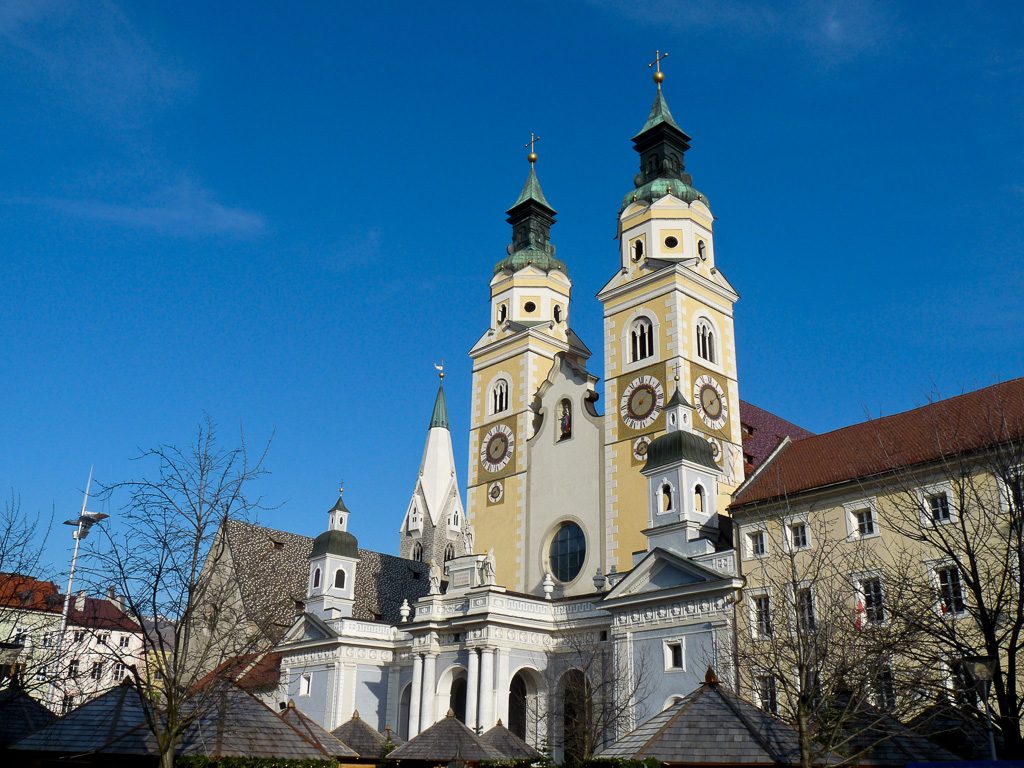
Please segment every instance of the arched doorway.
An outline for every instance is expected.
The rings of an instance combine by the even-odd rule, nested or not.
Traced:
[[[449,706],[454,712],[455,716],[460,722],[465,723],[466,717],[467,682],[465,677],[457,677],[452,681],[449,698]]]
[[[563,748],[564,752],[563,763],[567,765],[574,765],[586,758],[596,740],[591,687],[581,670],[573,669],[565,673],[561,679],[562,697],[562,718]]]
[[[398,732],[399,736],[406,741],[409,737],[409,726],[410,714],[411,692],[412,687],[410,683],[403,689],[399,699]]]
[[[546,706],[542,692],[544,690],[543,679],[538,671],[531,668],[525,667],[518,670],[510,680],[508,699],[508,714],[506,726],[509,730],[535,747],[539,746],[545,739],[550,738],[547,728]]]
[[[525,678],[521,673],[517,673],[512,679],[510,684],[508,718],[508,727],[511,732],[525,740],[527,736],[528,691]]]

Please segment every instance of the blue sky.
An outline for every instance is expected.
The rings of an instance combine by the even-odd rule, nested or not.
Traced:
[[[344,477],[352,527],[363,545],[391,552],[414,480],[436,387],[432,363],[444,357],[458,468],[465,481],[470,347],[487,325],[488,279],[510,236],[504,217],[528,170],[522,145],[533,130],[542,137],[537,173],[560,218],[552,236],[574,282],[573,325],[595,354],[591,369],[602,373],[600,309],[593,295],[616,269],[615,214],[637,166],[629,139],[642,125],[654,93],[646,65],[657,48],[667,51],[665,94],[676,118],[694,140],[686,165],[715,212],[717,263],[742,294],[736,317],[741,396],[817,432],[1024,374],[1024,151],[1024,10],[1019,3],[618,2],[534,3],[149,3],[4,1],[0,12],[0,487],[19,496],[24,513],[73,515],[90,465],[105,482],[138,475],[137,448],[186,441],[207,412],[231,445],[242,426],[252,446],[272,438],[267,476],[256,490],[279,509],[261,518],[268,525],[315,535]],[[49,551],[62,563],[69,544],[62,529]]]

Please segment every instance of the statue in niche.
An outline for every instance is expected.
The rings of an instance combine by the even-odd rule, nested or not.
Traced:
[[[441,578],[441,570],[435,560],[431,559],[429,565],[429,595],[436,595],[440,594]]]
[[[563,399],[560,404],[561,411],[560,416],[560,433],[559,440],[564,440],[572,437],[572,415],[571,402],[567,399]]]
[[[483,585],[492,587],[495,583],[495,562],[493,549],[490,549],[484,559],[481,565],[481,577]]]

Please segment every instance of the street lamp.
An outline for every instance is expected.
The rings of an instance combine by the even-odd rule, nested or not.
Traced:
[[[90,470],[81,511],[76,519],[63,521],[65,525],[74,526],[72,536],[75,542],[70,566],[68,583],[62,610],[60,629],[58,636],[58,659],[63,660],[65,645],[65,637],[69,615],[70,603],[72,596],[73,582],[80,542],[87,536],[92,526],[110,516],[104,513],[88,512],[86,508],[88,503],[91,483],[92,469]],[[56,676],[51,683],[51,700],[56,707]]]
[[[989,744],[990,758],[993,762],[997,760],[991,712],[989,701],[989,689],[995,675],[998,660],[992,656],[982,655],[964,657],[963,661],[965,665],[977,684],[982,684],[985,707],[987,732]]]

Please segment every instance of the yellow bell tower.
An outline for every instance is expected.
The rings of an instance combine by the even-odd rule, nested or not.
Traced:
[[[505,256],[495,267],[490,286],[490,320],[488,329],[471,350],[473,377],[470,425],[467,512],[476,532],[475,552],[494,552],[498,583],[516,590],[526,591],[528,464],[527,440],[533,436],[535,412],[530,408],[538,389],[547,378],[559,352],[584,361],[591,354],[568,325],[571,285],[565,265],[555,257],[549,234],[556,212],[544,197],[534,167],[537,157],[532,136],[529,155],[530,171],[518,199],[507,212],[513,238]]]
[[[707,198],[695,188],[683,162],[691,141],[674,120],[663,97],[660,61],[668,55],[659,53],[654,63],[657,92],[647,121],[632,141],[640,157],[640,171],[619,209],[620,269],[597,295],[603,305],[606,396],[605,499],[607,561],[622,570],[632,567],[632,553],[646,548],[648,488],[642,472],[649,442],[666,430],[664,409],[677,387],[696,412],[695,431],[711,443],[716,461],[725,473],[715,508],[724,512],[732,492],[744,477],[732,309],[739,296],[716,266],[712,215]]]

